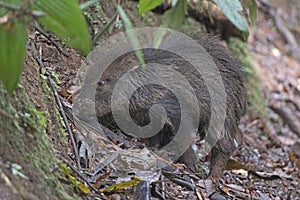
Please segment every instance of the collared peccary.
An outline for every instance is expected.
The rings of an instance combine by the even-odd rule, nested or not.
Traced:
[[[238,123],[240,119],[244,114],[246,110],[246,92],[243,73],[241,64],[228,53],[225,48],[221,45],[216,37],[207,35],[202,35],[193,37],[208,53],[217,67],[225,88],[226,98],[217,100],[225,103],[225,110],[226,114],[223,128],[221,131],[223,135],[214,146],[211,151],[211,163],[210,176],[218,176],[224,167],[230,156],[236,147],[235,137],[238,130]],[[181,106],[178,97],[171,90],[164,86],[159,84],[152,83],[139,86],[131,95],[129,105],[129,111],[131,119],[136,125],[143,127],[148,125],[151,121],[149,115],[152,106],[158,104],[164,107],[167,117],[163,126],[158,133],[144,140],[149,147],[154,147],[161,148],[168,144],[174,137],[179,128],[181,121]],[[197,132],[202,139],[205,135],[209,127],[212,111],[218,115],[219,110],[211,110],[211,97],[208,88],[209,87],[202,76],[193,65],[182,57],[166,50],[149,48],[142,50],[144,57],[145,63],[154,63],[171,66],[182,75],[189,83],[192,89],[191,90],[197,98],[196,104],[199,109]],[[116,84],[126,72],[134,72],[140,65],[133,50],[123,55],[110,64],[100,78],[98,84],[95,98],[96,112],[99,123],[109,128],[114,130],[119,128],[114,118],[111,105],[111,98]],[[190,169],[196,170],[198,164],[191,147],[182,155],[181,159]],[[177,77],[167,71],[163,71],[162,77],[173,80],[172,84],[176,84]],[[133,85],[138,85],[135,78],[131,78],[126,81]],[[188,104],[194,104],[188,96],[184,96],[184,100],[188,101]],[[146,71],[152,72],[151,67]],[[121,91],[118,95],[124,95]],[[140,75],[135,74],[137,78]]]

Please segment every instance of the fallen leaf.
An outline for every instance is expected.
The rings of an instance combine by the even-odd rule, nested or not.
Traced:
[[[243,169],[238,169],[240,170],[232,170],[232,173],[238,175],[240,178],[245,179],[248,177],[248,171],[247,171]]]
[[[104,188],[99,191],[103,193],[117,190],[120,190],[136,186],[137,185],[142,181],[144,180],[138,177],[134,176],[135,177],[132,177],[130,181],[124,181],[120,183],[111,185],[110,187]]]

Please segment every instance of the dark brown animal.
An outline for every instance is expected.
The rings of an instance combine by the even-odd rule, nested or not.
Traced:
[[[227,96],[226,98],[219,101],[226,101],[226,118],[222,132],[223,136],[216,144],[211,151],[211,165],[210,176],[218,176],[236,147],[235,137],[238,130],[238,123],[240,119],[244,114],[246,110],[246,91],[244,83],[244,77],[241,64],[228,53],[215,37],[203,35],[194,38],[208,53],[212,58],[218,69],[222,78]],[[154,104],[159,104],[163,106],[167,115],[167,120],[160,132],[154,136],[144,140],[148,146],[153,147],[161,148],[170,142],[176,133],[180,124],[181,110],[180,105],[176,96],[172,91],[158,84],[149,84],[139,88],[135,91],[130,99],[129,110],[132,119],[138,126],[145,126],[150,123],[149,110]],[[156,49],[143,49],[144,59],[146,63],[156,63],[166,65],[171,65],[181,74],[186,78],[194,90],[197,98],[200,113],[199,118],[198,132],[202,139],[205,135],[210,122],[211,110],[211,101],[207,86],[202,76],[190,63],[179,56],[164,50]],[[110,97],[111,98],[113,89],[123,74],[133,69],[139,65],[134,52],[130,52],[116,59],[107,69],[99,80],[95,99],[96,103],[96,112],[99,123],[111,129],[119,129],[112,114]],[[197,161],[190,147],[184,155],[180,158],[187,166],[193,170],[197,170]],[[173,75],[166,72],[165,76],[169,78]],[[127,81],[135,82],[134,78]],[[188,97],[185,98],[189,101]]]

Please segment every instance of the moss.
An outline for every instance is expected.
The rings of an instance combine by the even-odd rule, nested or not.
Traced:
[[[51,173],[50,169],[57,164],[57,160],[45,130],[45,124],[46,114],[38,110],[33,106],[25,92],[24,88],[20,87],[14,92],[14,95],[8,95],[0,84],[0,109],[1,113],[0,118],[0,128],[1,132],[0,149],[0,155],[5,163],[16,163],[22,167],[22,173],[30,179],[23,178],[13,175],[8,171],[7,176],[8,176],[21,197],[23,199],[76,199],[76,196],[71,196],[66,192],[67,186],[63,185],[57,178],[65,176],[59,172]]]
[[[263,97],[261,85],[258,74],[257,73],[254,69],[253,64],[251,61],[252,60],[247,48],[247,44],[237,38],[230,38],[228,42],[228,45],[230,50],[233,55],[239,59],[244,66],[243,68],[246,74],[247,80],[247,94],[249,106],[248,105],[248,110],[249,114],[253,117],[258,117],[265,118],[267,115],[266,111],[267,105],[267,104],[264,97]]]
[[[56,103],[54,100],[53,95],[53,93],[48,85],[46,81],[42,81],[43,98],[47,108],[48,108],[46,113],[45,111],[46,118],[50,120],[47,121],[47,125],[46,129],[48,133],[52,131],[50,130],[56,130],[56,134],[54,139],[52,135],[52,140],[58,140],[55,142],[59,142],[60,144],[60,146],[67,146],[66,132],[64,128],[63,120],[57,108]]]

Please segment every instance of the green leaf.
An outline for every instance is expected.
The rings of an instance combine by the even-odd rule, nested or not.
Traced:
[[[172,3],[177,2],[177,4],[172,8],[166,11],[163,15],[163,21],[161,26],[162,28],[157,30],[154,40],[154,46],[155,48],[159,48],[159,46],[163,40],[168,30],[164,28],[178,29],[181,27],[184,22],[185,18],[185,15],[188,13],[187,8],[188,10],[187,1],[185,0],[173,0]]]
[[[252,0],[252,4],[249,6],[249,9],[250,19],[253,26],[256,22],[257,18],[257,5],[255,0]]]
[[[158,6],[163,2],[165,1],[163,0],[140,0],[139,3],[139,14],[142,15],[149,11]]]
[[[169,30],[163,27],[162,27],[158,29],[157,30],[155,34],[154,41],[154,48],[159,48],[161,43],[162,43],[163,40],[168,31]]]
[[[249,10],[249,14],[251,23],[253,26],[256,22],[257,16],[257,7],[256,0],[243,0],[242,2],[245,7]]]
[[[185,0],[179,0],[175,6],[175,7],[172,8],[166,11],[163,16],[163,27],[166,27],[174,29],[179,29],[182,25],[183,24],[185,19],[185,15],[187,14],[187,1]]]
[[[19,77],[22,71],[23,62],[25,57],[27,37],[26,27],[23,23],[17,22],[9,22],[8,24],[4,24],[0,25],[0,42],[1,46],[0,51],[0,79],[5,86],[8,92],[12,93],[16,86],[19,80]]]
[[[55,33],[59,37],[63,39],[68,44],[73,47],[82,51],[83,53],[88,54],[90,50],[91,46],[90,38],[88,32],[87,25],[81,10],[79,6],[78,1],[74,0],[36,0],[34,3],[34,9],[40,10],[48,14],[47,16],[39,18],[38,21],[47,27],[47,29]]]
[[[138,37],[135,31],[131,22],[123,8],[122,8],[119,4],[117,8],[123,23],[124,21],[125,28],[127,32],[126,32],[130,40],[132,45],[135,50],[135,53],[137,57],[143,68],[144,68],[145,64],[143,53],[142,53],[140,44],[138,38]]]
[[[214,1],[219,7],[226,17],[240,30],[246,32],[248,32],[248,29],[247,24],[244,18],[239,12],[243,10],[241,3],[240,4],[239,0],[214,0]]]

